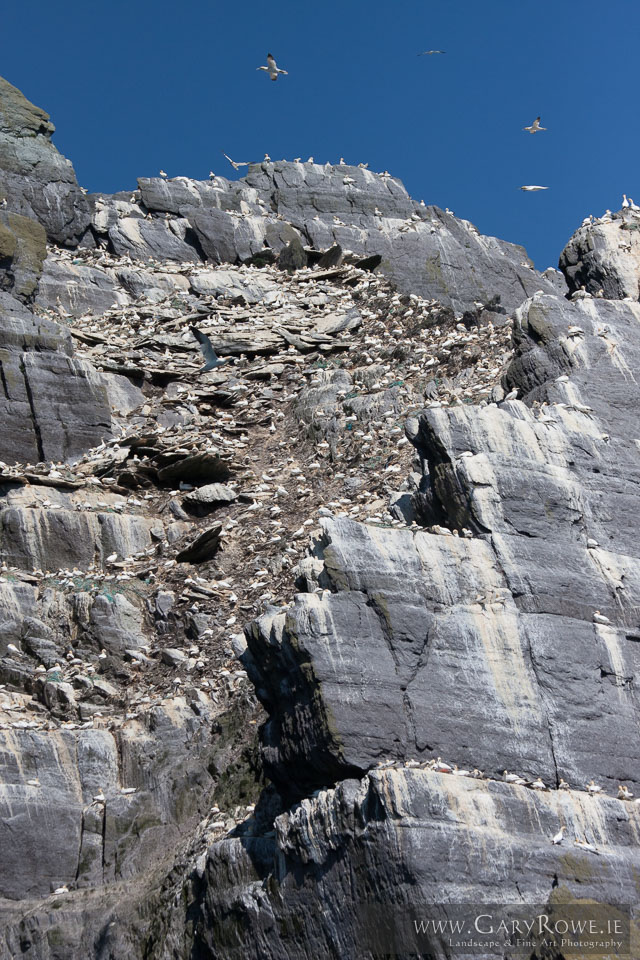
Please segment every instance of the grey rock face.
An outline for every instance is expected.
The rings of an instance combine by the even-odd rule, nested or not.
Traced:
[[[243,948],[252,956],[308,956],[326,949],[339,930],[347,955],[361,942],[356,903],[367,898],[367,878],[376,877],[376,902],[438,903],[445,883],[454,900],[505,898],[505,883],[514,882],[527,901],[545,903],[584,896],[586,874],[594,900],[611,903],[622,896],[619,879],[637,870],[636,807],[616,797],[619,782],[636,794],[640,773],[636,747],[633,678],[637,669],[637,611],[640,598],[640,558],[636,533],[638,458],[634,415],[640,398],[630,371],[638,366],[640,307],[634,304],[537,296],[517,311],[516,354],[507,375],[506,388],[518,387],[524,399],[488,406],[427,409],[407,432],[425,464],[425,479],[447,525],[436,532],[396,530],[339,519],[323,519],[322,565],[325,593],[299,594],[289,609],[267,613],[250,627],[242,659],[270,716],[262,737],[268,773],[284,796],[299,801],[277,820],[276,838],[226,842],[209,849],[201,908],[208,947],[230,933],[225,923],[216,921],[233,902],[248,917],[238,892],[223,894],[230,859],[244,878],[244,894],[259,880],[271,891],[253,917]],[[540,776],[550,792],[538,792],[503,781],[505,767],[530,783]],[[302,953],[286,936],[276,935],[294,915],[304,932]],[[453,774],[405,769],[406,762],[424,765],[437,755],[446,759]],[[335,922],[315,910],[316,898],[336,898]],[[588,796],[586,785],[594,779],[608,795],[601,801]],[[566,849],[549,843],[561,823],[566,826]],[[483,771],[479,780],[455,776],[456,766]],[[370,772],[377,764],[389,762],[401,769]],[[443,945],[431,944],[435,956],[446,956]],[[522,872],[523,862],[536,862],[536,870]]]
[[[618,213],[586,223],[578,229],[562,252],[559,264],[565,275],[570,293],[585,287],[588,293],[596,296],[600,290],[606,299],[639,299],[640,265],[640,217],[636,211],[622,210]]]
[[[140,219],[140,209],[129,203],[125,212],[122,201],[103,196],[92,220],[95,233],[109,239],[115,251],[142,260],[152,257],[237,263],[269,253],[278,255],[291,243],[306,242],[319,251],[336,245],[367,258],[380,258],[380,270],[396,282],[400,290],[438,299],[460,311],[471,308],[476,301],[487,302],[498,296],[509,311],[538,290],[553,294],[558,281],[536,273],[522,248],[479,234],[474,226],[436,208],[415,204],[398,180],[360,168],[287,162],[253,164],[244,180],[232,183],[219,176],[214,182],[199,182],[180,177],[170,180],[140,178],[139,183],[141,202],[155,219]],[[190,249],[175,247],[172,230],[184,239]],[[295,265],[303,264],[299,252]]]
[[[7,210],[36,221],[42,225],[51,241],[72,247],[77,243],[89,224],[89,212],[88,205],[78,186],[71,162],[63,157],[51,143],[51,137],[55,129],[46,113],[29,102],[22,93],[0,77],[0,196],[7,198]]]
[[[42,269],[43,261],[46,255],[46,236],[43,227],[31,219],[16,214],[0,211],[0,287],[8,291],[19,300],[30,301],[34,296]]]
[[[74,358],[70,335],[51,321],[38,319],[25,311],[5,311],[0,302],[0,367],[2,374],[0,385],[0,414],[4,423],[0,441],[0,458],[6,462],[56,460],[72,458],[111,434],[111,419],[106,389],[100,377],[90,365]]]

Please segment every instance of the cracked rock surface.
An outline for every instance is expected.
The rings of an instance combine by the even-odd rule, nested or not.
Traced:
[[[50,207],[26,209],[31,174],[12,188],[11,213],[47,230],[47,251],[18,249],[16,224],[1,233],[0,354],[0,753],[0,958],[30,960],[375,957],[366,905],[401,910],[476,901],[538,903],[560,917],[568,900],[635,903],[640,857],[639,767],[635,679],[640,637],[638,368],[640,343],[637,266],[626,260],[624,284],[604,282],[617,271],[596,245],[583,257],[584,225],[562,256],[571,295],[557,273],[536,274],[521,248],[479,235],[470,223],[411,200],[398,180],[357,167],[278,162],[252,165],[245,180],[141,179],[135,191],[76,199],[75,178],[65,181],[73,201],[61,233]],[[1,134],[17,151],[52,150],[49,118],[5,84]],[[209,336],[223,364],[205,373],[193,327]],[[436,936],[420,949],[439,959],[452,954]],[[603,228],[637,223],[628,212],[613,215]],[[561,950],[541,945],[535,955],[561,960]],[[14,173],[0,150],[0,183]]]

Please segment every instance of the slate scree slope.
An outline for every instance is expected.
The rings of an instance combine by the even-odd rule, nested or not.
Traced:
[[[399,911],[474,902],[540,904],[560,913],[567,902],[635,904],[640,874],[640,808],[630,796],[640,789],[640,716],[634,677],[640,665],[640,489],[638,237],[640,222],[629,209],[579,229],[561,256],[562,274],[535,272],[522,248],[480,234],[470,223],[410,199],[399,180],[356,167],[282,162],[253,163],[242,181],[141,178],[132,193],[86,195],[52,141],[49,117],[0,79],[0,758],[0,957],[32,960],[373,957],[376,947],[363,939],[361,905]],[[205,327],[217,350],[233,361],[202,376],[191,326]],[[433,957],[459,956],[436,936],[422,949]],[[295,423],[307,459],[287,444]],[[504,341],[506,364],[488,357]],[[412,954],[401,933],[396,954]],[[562,956],[550,946],[530,956]]]

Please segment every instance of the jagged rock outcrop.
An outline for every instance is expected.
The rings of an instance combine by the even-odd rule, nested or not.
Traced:
[[[71,162],[62,156],[50,141],[55,128],[46,112],[30,103],[19,90],[0,77],[0,199],[7,199],[7,210],[37,221],[45,228],[49,240],[68,246],[76,245],[89,225],[89,206],[78,186]]]
[[[622,299],[629,298],[636,301],[640,298],[639,284],[640,276],[640,221],[633,210],[623,209],[619,213],[607,215],[601,218],[590,218],[578,229],[562,252],[560,259],[560,267],[564,273],[571,293],[584,287],[589,294],[596,295],[601,291],[606,299]]]
[[[245,179],[233,183],[220,176],[204,183],[183,178],[140,178],[138,193],[111,198],[103,194],[93,198],[93,231],[119,255],[126,253],[135,259],[200,260],[236,263],[258,258],[266,253],[279,254],[290,242],[306,242],[310,248],[323,251],[335,244],[362,257],[381,256],[380,270],[402,290],[438,300],[459,310],[471,309],[476,301],[487,303],[499,295],[503,306],[511,310],[534,291],[554,292],[554,283],[534,270],[523,248],[481,235],[473,225],[435,207],[414,203],[399,180],[358,167],[283,162],[252,164]]]
[[[267,771],[292,809],[279,818],[272,841],[238,837],[209,850],[199,928],[205,944],[232,943],[232,924],[221,918],[239,909],[251,924],[237,956],[298,957],[327,952],[337,936],[348,956],[359,942],[358,902],[412,906],[446,900],[509,899],[514,889],[529,902],[553,903],[555,897],[617,903],[640,862],[637,806],[617,797],[619,783],[634,795],[640,782],[636,743],[637,708],[634,691],[639,632],[640,566],[636,532],[638,455],[634,424],[639,395],[632,372],[638,363],[640,307],[625,303],[540,296],[526,302],[516,315],[516,355],[505,378],[524,398],[490,406],[426,410],[409,430],[426,468],[426,478],[447,525],[471,534],[404,532],[327,518],[320,546],[322,595],[301,594],[287,610],[265,614],[249,631],[243,659],[270,716],[262,737]],[[405,763],[424,764],[439,754],[454,772],[413,771]],[[549,843],[560,824],[566,826],[566,849]],[[502,781],[505,767],[523,777],[521,787]],[[250,912],[245,899],[258,883],[262,893]],[[594,780],[609,797],[591,797],[585,787]],[[336,907],[317,913],[317,898]],[[396,769],[366,773],[382,762]],[[474,767],[484,771],[477,780],[466,779]],[[431,944],[435,956],[445,956],[444,946]],[[529,788],[540,776],[547,790]],[[454,764],[468,771],[459,779]]]
[[[640,783],[635,692],[640,600],[636,414],[640,305],[584,296],[570,303],[558,274],[535,274],[518,247],[478,235],[471,224],[410,200],[399,181],[361,168],[265,162],[251,166],[244,182],[140,179],[138,191],[90,197],[91,227],[73,253],[50,247],[34,302],[42,320],[6,292],[1,294],[0,351],[4,390],[0,509],[0,748],[5,772],[0,797],[0,959],[61,960],[371,957],[380,946],[375,914],[440,904],[521,901],[561,912],[574,899],[624,903],[633,899],[639,867],[640,808],[617,794],[619,784],[635,795]],[[51,151],[46,118],[11,94],[22,112],[11,135]],[[452,956],[441,937],[414,944],[401,925],[388,953]],[[210,335],[226,364],[204,375],[192,325]],[[14,292],[33,302],[36,267],[6,274]],[[249,678],[266,713],[259,759],[253,749],[259,714]],[[269,265],[285,249],[296,254],[285,271]],[[71,246],[83,231],[74,227],[59,242]],[[534,955],[560,960],[561,952],[548,947]],[[41,218],[51,239],[51,205]]]

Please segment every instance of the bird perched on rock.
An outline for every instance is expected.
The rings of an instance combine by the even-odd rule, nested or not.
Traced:
[[[270,52],[267,56],[267,66],[266,64],[255,69],[268,72],[271,80],[276,82],[279,74],[288,75],[288,71],[278,68],[275,59]]]
[[[605,616],[601,614],[599,610],[596,610],[593,615],[593,621],[596,623],[605,625],[610,624],[611,621]]]
[[[630,800],[633,798],[633,794],[624,784],[620,784],[618,788],[618,799],[626,800]]]
[[[530,126],[523,128],[524,131],[528,131],[529,133],[534,134],[538,132],[548,129],[541,127],[540,122],[541,118],[539,115]]]
[[[565,828],[564,824],[551,840],[552,844],[561,844],[563,840],[563,835]]]
[[[200,349],[206,362],[201,368],[199,372],[207,372],[226,362],[227,358],[222,359],[218,357],[207,335],[192,326],[190,329],[193,335],[198,341],[200,345]]]
[[[595,795],[602,792],[602,788],[598,785],[592,780],[591,780],[587,787],[587,792],[591,795]]]
[[[168,177],[167,173],[165,171],[161,169],[159,172],[160,177],[164,179],[167,179]]]

